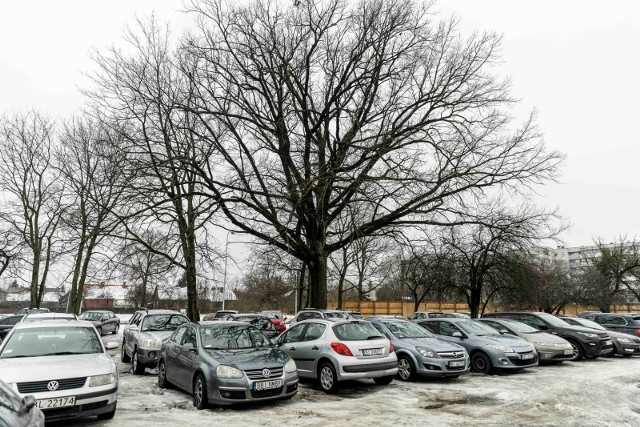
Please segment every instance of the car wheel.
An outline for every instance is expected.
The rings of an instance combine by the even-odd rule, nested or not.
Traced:
[[[114,335],[118,333],[119,329],[119,325],[116,325],[114,330],[113,333]]]
[[[337,392],[339,388],[336,371],[332,364],[329,362],[325,362],[321,367],[319,373],[319,380],[320,386],[324,392],[329,393],[333,393]]]
[[[208,402],[206,382],[202,374],[199,373],[196,377],[193,388],[193,403],[195,407],[199,410],[206,409],[208,406]]]
[[[404,381],[412,381],[415,377],[415,370],[412,360],[407,356],[403,355],[398,358],[398,369],[399,367],[398,374],[400,379]]]
[[[131,359],[130,358],[126,352],[125,345],[125,341],[124,339],[122,343],[121,354],[121,361],[124,363],[130,363],[131,361]]]
[[[158,386],[161,388],[167,388],[169,387],[169,383],[166,376],[166,366],[165,362],[162,358],[158,364]]]
[[[99,414],[97,415],[97,419],[100,420],[110,420],[114,418],[116,412],[116,408],[115,405],[113,411],[107,413]]]
[[[486,374],[490,373],[493,368],[490,358],[486,354],[481,352],[476,352],[478,353],[473,354],[471,360],[471,368],[475,371],[481,373]]]
[[[375,383],[379,385],[387,385],[391,383],[393,379],[393,376],[385,376],[383,377],[378,377],[374,378]]]
[[[102,329],[99,325],[97,328],[96,326],[97,333],[100,335],[98,336],[102,336]]]
[[[144,374],[145,368],[139,361],[137,350],[137,348],[134,348],[132,362],[132,370],[134,374],[139,375],[140,375]]]
[[[573,361],[577,361],[582,360],[585,356],[581,346],[576,342],[572,340],[568,340],[572,347],[573,351],[573,355],[571,359],[569,360]]]

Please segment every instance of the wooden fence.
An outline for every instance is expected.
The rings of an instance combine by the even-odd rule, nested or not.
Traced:
[[[363,316],[387,315],[410,316],[414,311],[414,302],[388,301],[345,301],[343,304],[343,309],[349,311],[357,311],[363,314]],[[469,312],[469,308],[466,302],[456,301],[429,301],[419,305],[418,311],[464,312]],[[561,314],[576,315],[583,311],[598,311],[598,307],[570,304],[561,310]],[[640,304],[619,304],[611,306],[611,312],[616,313],[622,313],[629,312],[640,313]],[[511,309],[493,305],[488,305],[485,312],[507,311]],[[333,301],[328,303],[328,308],[337,308],[337,302]]]

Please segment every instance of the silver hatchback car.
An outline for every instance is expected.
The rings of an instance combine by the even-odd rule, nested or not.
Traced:
[[[340,381],[356,379],[373,379],[376,383],[384,385],[389,384],[398,370],[397,358],[390,341],[385,337],[368,321],[356,320],[344,320],[334,321],[322,319],[304,320],[292,326],[274,341],[279,348],[290,355],[295,362],[300,377],[318,379],[322,390],[328,393],[338,392]]]

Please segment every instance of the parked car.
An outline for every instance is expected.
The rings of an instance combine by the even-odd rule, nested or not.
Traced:
[[[353,311],[349,311],[348,313],[350,318],[357,319],[363,319],[363,314],[362,316],[361,312]]]
[[[23,396],[32,395],[36,398],[36,406],[43,411],[47,421],[64,418],[77,418],[95,416],[102,420],[113,418],[117,404],[118,374],[115,363],[105,350],[117,348],[117,343],[107,343],[105,347],[91,323],[77,320],[63,320],[65,321],[22,322],[16,325],[0,346],[0,378],[13,387]]]
[[[275,349],[270,341],[256,328],[246,323],[219,321],[194,324],[183,324],[162,344],[158,367],[158,385],[164,388],[171,384],[193,395],[194,406],[198,409],[204,409],[210,404],[226,405],[234,403],[279,399],[289,399],[297,393],[298,381],[295,363],[285,352]]]
[[[436,312],[414,312],[410,317],[411,322],[412,321],[416,321],[421,319],[440,318],[453,318],[458,317],[453,314],[454,313]]]
[[[509,334],[517,336],[531,343],[538,353],[539,363],[560,363],[560,362],[573,359],[573,347],[568,341],[558,336],[538,330],[524,323],[515,320],[494,318],[482,318],[477,320],[492,327],[502,334]]]
[[[204,316],[203,317],[202,321],[215,321],[220,320],[227,315],[238,314],[238,310],[220,310],[215,313],[211,313]]]
[[[19,322],[34,322],[39,321],[62,320],[78,320],[77,316],[72,313],[54,313],[48,312],[46,313],[42,313],[28,314]]]
[[[286,322],[287,318],[279,311],[269,310],[267,311],[263,311],[259,313],[269,318],[274,325],[279,333],[285,332],[287,326],[285,322]]]
[[[268,317],[258,314],[236,314],[232,315],[225,316],[225,321],[236,321],[250,324],[263,333],[266,337],[270,339],[276,337],[280,333],[279,331]]]
[[[477,320],[458,318],[444,318],[436,319],[418,320],[417,323],[444,340],[457,344],[465,348],[471,357],[471,367],[474,371],[487,374],[497,369],[518,370],[538,365],[538,356],[533,346],[528,342],[518,337],[509,335],[502,335],[494,329]]]
[[[349,313],[345,311],[334,309],[317,309],[305,308],[297,313],[290,323],[292,325],[302,321],[310,319],[315,319],[340,320],[349,319]]]
[[[618,314],[610,313],[597,313],[590,313],[581,317],[594,321],[609,330],[640,336],[640,315],[636,314],[622,313]]]
[[[36,401],[34,395],[21,396],[14,390],[1,380],[0,381],[0,409],[0,426],[7,427],[43,427],[45,420],[43,412],[36,406]]]
[[[15,315],[6,317],[0,320],[0,343],[2,342],[8,333],[12,330],[14,326],[22,320],[25,316],[25,313],[20,315]]]
[[[372,379],[378,384],[386,385],[390,383],[398,372],[397,358],[390,341],[385,337],[368,321],[339,319],[333,320],[317,318],[300,322],[292,326],[275,340],[277,346],[292,357],[296,364],[299,376],[318,380],[322,390],[328,393],[338,392],[341,381],[355,379]]]
[[[584,318],[576,317],[560,316],[561,319],[572,325],[582,326],[607,332],[611,338],[613,343],[613,351],[607,355],[612,356],[618,354],[626,357],[630,357],[635,354],[640,354],[640,338],[634,335],[613,331],[608,331],[601,325],[591,320]]]
[[[378,331],[384,335],[391,341],[398,360],[399,376],[401,380],[410,381],[418,376],[433,377],[445,377],[456,378],[470,370],[470,359],[468,353],[462,346],[445,341],[438,338],[430,332],[414,323],[407,320],[388,318],[375,318],[367,318]]]
[[[91,310],[81,313],[78,317],[80,320],[84,320],[92,322],[99,334],[108,333],[117,334],[120,327],[120,318],[111,311],[103,310]]]
[[[609,336],[606,332],[598,331],[593,329],[577,326],[573,326],[551,314],[539,312],[501,312],[495,313],[484,314],[483,318],[503,318],[516,320],[526,324],[536,329],[554,334],[568,341],[572,346],[574,351],[572,360],[580,360],[585,357],[594,358],[610,353],[613,349],[613,344]]]
[[[452,312],[454,313],[449,313],[456,317],[463,318],[471,319],[471,314],[467,312]]]
[[[23,308],[19,310],[17,314],[20,315],[32,314],[41,313],[48,313],[51,311],[47,308]]]
[[[126,363],[131,362],[133,373],[139,375],[144,373],[146,367],[156,367],[162,341],[167,338],[181,325],[185,323],[189,323],[189,319],[183,314],[177,311],[170,310],[150,309],[148,310],[139,310],[132,316],[128,325],[123,328],[123,339],[121,351],[121,361]]]

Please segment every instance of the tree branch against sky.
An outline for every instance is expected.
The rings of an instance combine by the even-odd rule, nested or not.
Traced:
[[[190,7],[200,22],[200,33],[187,39],[184,46],[199,64],[190,76],[199,93],[195,100],[183,108],[199,116],[206,131],[201,135],[215,148],[210,169],[198,164],[190,164],[230,223],[235,227],[292,254],[309,266],[311,306],[326,307],[327,256],[356,240],[392,226],[417,224],[447,224],[464,217],[470,202],[482,199],[484,190],[500,187],[518,191],[555,178],[563,156],[546,150],[532,115],[519,129],[512,126],[508,108],[513,104],[508,83],[494,76],[491,65],[498,60],[500,36],[476,33],[466,40],[457,34],[455,20],[438,22],[426,4],[412,1],[389,2],[377,0],[352,3],[337,0],[297,2],[297,6],[262,0],[243,7],[215,1],[191,2]],[[357,222],[339,221],[356,207],[362,213]],[[338,229],[347,222],[349,229]]]

